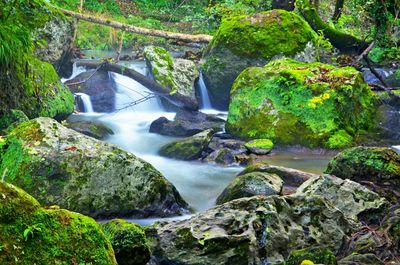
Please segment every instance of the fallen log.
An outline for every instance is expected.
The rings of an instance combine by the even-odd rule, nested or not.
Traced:
[[[171,90],[168,88],[161,85],[138,72],[132,69],[116,64],[106,61],[107,62],[93,61],[77,61],[77,66],[82,66],[87,68],[96,69],[100,67],[104,70],[120,74],[128,77],[133,79],[150,90],[156,95],[164,98],[174,105],[178,107],[184,108],[190,110],[198,110],[199,107],[198,102],[189,97],[183,95],[179,93],[170,94]]]
[[[186,42],[205,43],[209,43],[213,37],[209,35],[201,34],[195,35],[179,33],[160,30],[144,28],[121,23],[116,21],[101,18],[91,15],[84,14],[63,9],[59,8],[60,11],[66,15],[90,22],[107,26],[122,30],[128,32],[165,38],[169,39],[173,39]]]

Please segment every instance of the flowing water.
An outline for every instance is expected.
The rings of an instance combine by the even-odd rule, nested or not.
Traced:
[[[74,94],[75,100],[75,102],[81,101],[80,102],[83,106],[84,109],[83,112],[88,113],[92,113],[94,112],[90,97],[90,96],[84,93],[76,93]]]
[[[198,81],[199,93],[201,97],[200,104],[201,104],[201,108],[205,110],[211,110],[212,108],[212,107],[209,94],[203,78],[203,74],[201,72]]]

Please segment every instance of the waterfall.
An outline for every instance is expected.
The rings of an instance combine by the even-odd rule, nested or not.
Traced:
[[[198,81],[198,86],[200,91],[201,103],[200,101],[201,107],[201,109],[212,109],[212,107],[208,91],[203,78],[203,74],[200,72],[199,80]]]
[[[65,82],[74,78],[80,74],[87,71],[87,69],[85,67],[81,66],[78,67],[76,61],[73,65],[72,75],[68,78],[62,78],[61,81],[62,83],[66,83]]]
[[[75,101],[78,106],[81,104],[83,108],[83,112],[89,113],[93,113],[94,112],[90,97],[89,95],[82,93],[75,93]],[[78,109],[82,109],[80,108],[78,107]]]
[[[396,151],[399,153],[400,153],[400,145],[396,145],[398,146],[392,146],[395,150]]]

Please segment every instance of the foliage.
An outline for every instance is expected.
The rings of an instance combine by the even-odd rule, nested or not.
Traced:
[[[100,1],[96,0],[84,0],[83,3],[83,9],[87,10],[88,11],[100,13],[107,13],[112,15],[115,16],[121,15],[121,9],[116,0],[104,0]],[[60,7],[72,10],[77,10],[80,6],[80,1],[78,0],[52,0],[53,3]]]

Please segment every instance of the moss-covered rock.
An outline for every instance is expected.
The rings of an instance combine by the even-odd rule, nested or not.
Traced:
[[[122,219],[113,219],[113,220],[102,225],[104,232],[111,242],[113,248],[115,253],[115,256],[119,265],[145,265],[150,259],[150,251],[144,231],[142,227],[136,224],[127,221]]]
[[[2,116],[0,116],[0,131],[3,130],[10,128],[11,129],[17,125],[23,122],[25,122],[29,120],[25,113],[19,110],[11,109],[10,111],[6,113]]]
[[[354,253],[342,259],[338,262],[338,265],[384,265],[385,263],[376,256],[373,254],[369,254],[371,253],[365,254]]]
[[[0,181],[0,264],[35,264],[39,265],[56,264],[86,264],[117,265],[112,247],[99,226],[93,219],[82,215],[53,207],[49,209],[42,208],[38,202],[32,197],[22,190],[12,185]]]
[[[203,67],[204,79],[215,105],[219,107],[227,107],[229,102],[229,92],[236,77],[246,68],[250,66],[264,65],[268,61],[274,57],[279,55],[292,56],[304,50],[308,42],[313,41],[316,34],[306,22],[301,17],[294,13],[281,10],[273,10],[271,11],[245,16],[230,17],[223,20],[218,31],[210,44],[205,54],[205,63]]]
[[[330,162],[327,167],[326,173],[336,176],[343,179],[347,178],[357,182],[363,182],[364,185],[369,182],[373,183],[371,188],[378,192],[380,195],[385,197],[391,201],[396,202],[398,197],[396,190],[400,185],[400,155],[390,148],[368,147],[355,147],[344,151],[335,156]]]
[[[165,145],[160,148],[159,154],[166,157],[178,159],[183,160],[193,160],[197,159],[201,157],[202,153],[207,147],[212,138],[213,134],[213,129],[207,130],[187,138],[180,140],[174,141]]]
[[[270,153],[274,145],[272,141],[268,139],[256,139],[246,143],[245,146],[250,152],[259,155],[264,155]]]
[[[267,138],[280,145],[292,145],[299,144],[311,147],[342,148],[353,144],[355,138],[365,130],[375,126],[373,117],[375,97],[363,79],[362,74],[352,67],[336,68],[330,65],[318,63],[303,63],[288,59],[282,59],[271,62],[262,68],[249,68],[242,72],[236,80],[231,92],[231,100],[226,128],[229,133],[238,137],[249,139]]]
[[[281,194],[283,186],[283,182],[281,178],[274,174],[265,173],[261,172],[254,172],[246,174],[237,176],[224,190],[217,198],[217,204],[222,204],[229,201],[240,198],[256,196],[257,195],[262,195],[264,196]]]
[[[111,144],[99,141],[66,128],[54,120],[47,118],[39,118],[20,124],[8,134],[0,159],[0,175],[7,181],[25,189],[37,198],[43,205],[59,205],[65,208],[95,217],[102,216],[121,216],[125,215],[144,216],[154,215],[165,216],[180,214],[186,205],[173,185],[164,178],[162,174],[149,164],[130,153],[126,152]]]
[[[0,68],[0,88],[2,92],[0,95],[0,116],[6,114],[12,109],[18,109],[24,112],[30,118],[35,118],[41,116],[46,117],[50,117],[58,119],[63,119],[73,112],[74,108],[74,99],[72,94],[67,87],[62,84],[54,68],[51,64],[41,61],[33,57],[27,57],[25,64],[18,64],[7,70],[5,66]]]
[[[293,251],[285,262],[284,265],[300,265],[304,263],[305,264],[316,264],[333,265],[337,265],[337,260],[333,252],[328,249],[323,248],[319,247],[312,247],[310,248],[309,248],[298,250]],[[310,263],[305,263],[304,261],[308,261]]]

